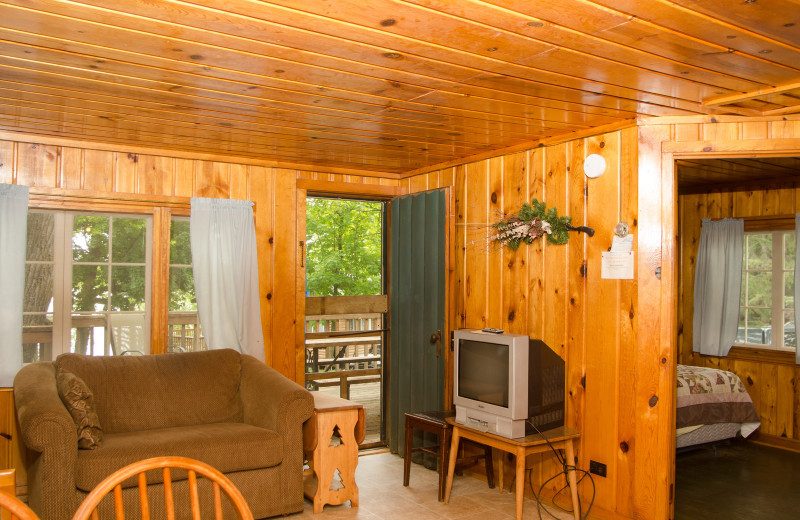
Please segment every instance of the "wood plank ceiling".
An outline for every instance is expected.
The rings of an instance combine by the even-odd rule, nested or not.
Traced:
[[[118,144],[250,157],[330,171],[395,176],[630,119],[637,117],[703,114],[800,114],[800,4],[793,0],[193,0],[0,0],[0,130]]]

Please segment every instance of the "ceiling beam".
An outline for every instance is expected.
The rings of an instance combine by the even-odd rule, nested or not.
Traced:
[[[717,106],[730,104],[753,99],[767,95],[778,94],[792,90],[800,89],[800,81],[768,88],[762,88],[754,91],[709,98],[702,101],[702,106]]]

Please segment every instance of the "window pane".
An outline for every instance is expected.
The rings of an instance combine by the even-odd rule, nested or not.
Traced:
[[[794,272],[784,272],[784,302],[783,304],[785,309],[793,309],[794,307],[793,297],[794,297]]]
[[[185,265],[192,265],[190,237],[190,222],[185,220],[172,220],[171,224],[170,239],[170,264]]]
[[[146,254],[146,220],[142,218],[126,218],[118,217],[112,219],[112,262],[117,263],[144,263]]]
[[[82,354],[101,356],[106,354],[106,320],[104,315],[72,315],[72,322],[70,348],[70,352]]]
[[[747,272],[747,300],[746,304],[749,306],[768,307],[772,306],[771,292],[772,288],[771,276],[771,272]]]
[[[170,290],[169,303],[169,311],[196,311],[197,307],[194,289],[192,267],[170,267],[169,292]]]
[[[112,266],[111,311],[124,311],[145,310],[145,266]]]
[[[796,339],[796,333],[795,328],[794,315],[793,311],[784,311],[784,346],[789,347],[796,347],[797,342]]]
[[[41,361],[52,360],[53,326],[53,314],[27,314],[23,316],[23,329],[22,333],[23,353],[23,363],[31,363]]]
[[[47,213],[29,212],[27,222],[27,248],[26,259],[29,261],[40,261],[53,262],[54,235],[54,226],[55,216],[51,213]]]
[[[53,295],[54,273],[54,269],[52,264],[35,264],[27,263],[25,269],[25,288],[23,306],[23,312],[44,312],[48,310],[52,304]]]
[[[784,264],[783,269],[788,270],[794,270],[795,254],[795,236],[793,232],[783,234],[784,240]]]
[[[108,266],[82,265],[74,265],[72,272],[72,293],[73,295],[72,306],[73,311],[100,311],[107,310],[108,286]]]
[[[109,218],[98,216],[75,216],[73,223],[73,235],[72,239],[73,261],[78,262],[108,262],[108,242]]]
[[[748,309],[747,314],[747,343],[758,344],[769,344],[771,334],[771,311],[767,309]]]
[[[746,263],[746,269],[767,269],[771,270],[772,266],[772,234],[747,234]]]

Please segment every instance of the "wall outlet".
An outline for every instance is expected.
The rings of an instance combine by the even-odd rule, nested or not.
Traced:
[[[602,477],[607,477],[607,468],[606,464],[602,463],[592,460],[590,460],[590,465],[589,469],[590,473],[595,474]]]

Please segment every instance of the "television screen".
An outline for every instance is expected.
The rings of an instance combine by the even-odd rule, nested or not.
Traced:
[[[460,396],[498,406],[509,407],[509,345],[488,343],[471,340],[461,340],[458,369],[458,392]]]

